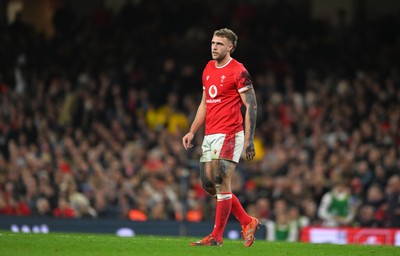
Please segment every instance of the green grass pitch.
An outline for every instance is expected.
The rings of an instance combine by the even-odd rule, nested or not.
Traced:
[[[10,255],[15,256],[21,255],[25,256],[68,255],[74,256],[89,255],[101,256],[104,255],[135,255],[154,256],[175,255],[194,256],[198,255],[215,256],[245,256],[249,255],[284,256],[400,256],[400,247],[388,246],[362,245],[343,245],[321,244],[293,243],[271,242],[256,240],[252,247],[248,248],[243,247],[242,241],[225,239],[224,243],[222,247],[189,247],[189,242],[199,238],[183,237],[143,236],[137,236],[128,238],[118,237],[114,235],[92,234],[60,233],[38,234],[26,234],[6,232],[0,232],[0,256],[6,256]]]

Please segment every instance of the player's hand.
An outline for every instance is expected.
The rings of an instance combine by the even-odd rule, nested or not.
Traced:
[[[183,145],[186,150],[193,147],[192,140],[193,142],[194,134],[192,132],[188,132],[182,139],[182,141]]]
[[[246,160],[248,161],[252,161],[254,159],[255,155],[254,143],[252,142],[250,142],[245,148]]]

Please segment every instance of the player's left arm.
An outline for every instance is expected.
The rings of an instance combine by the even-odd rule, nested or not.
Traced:
[[[245,124],[244,139],[245,139],[244,144],[244,148],[247,160],[250,161],[254,159],[255,154],[254,141],[254,137],[256,125],[257,111],[257,104],[255,92],[253,88],[249,88],[249,89],[241,93],[240,94],[241,99],[245,107],[245,121],[244,119]]]

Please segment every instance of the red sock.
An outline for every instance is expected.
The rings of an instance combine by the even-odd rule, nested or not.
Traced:
[[[216,214],[215,219],[215,223],[214,228],[211,234],[217,241],[221,242],[224,230],[229,216],[231,211],[232,205],[232,193],[221,193],[217,195]]]
[[[248,215],[242,206],[238,198],[232,193],[232,207],[231,212],[236,218],[240,223],[243,227],[244,226],[248,224],[252,221],[251,217]]]

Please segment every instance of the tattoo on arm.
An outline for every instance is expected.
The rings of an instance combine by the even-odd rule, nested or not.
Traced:
[[[248,104],[247,111],[249,115],[249,121],[250,125],[249,129],[250,137],[248,138],[253,138],[254,136],[256,123],[257,115],[257,104],[254,90],[249,90],[249,91],[245,93],[245,97],[246,101]]]

